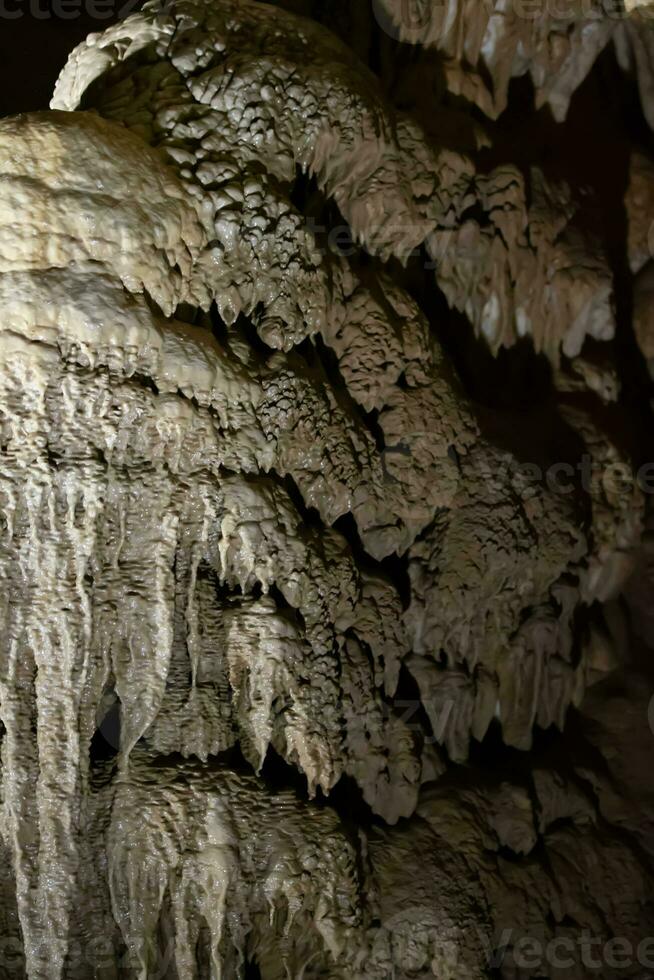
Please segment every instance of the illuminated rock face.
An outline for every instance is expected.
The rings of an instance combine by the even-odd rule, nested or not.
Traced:
[[[387,105],[373,76],[324,27],[260,3],[221,1],[140,13],[74,51],[58,83],[52,111],[0,122],[0,573],[3,583],[0,695],[2,785],[1,976],[47,980],[99,978],[460,978],[557,976],[552,947],[571,959],[568,976],[593,975],[581,939],[631,943],[633,976],[646,965],[635,951],[652,928],[651,844],[641,802],[648,792],[635,762],[648,752],[647,684],[615,670],[627,656],[616,601],[636,565],[645,507],[621,433],[630,419],[617,400],[623,377],[605,354],[615,331],[612,271],[571,189],[511,164],[488,170]],[[485,408],[474,398],[472,366],[523,355],[526,344],[547,376],[546,439],[529,436],[537,415]],[[458,366],[437,316],[422,308],[412,284],[417,252],[426,288],[454,310],[474,352]],[[636,166],[627,201],[631,269],[648,268],[640,201],[648,196],[646,160]],[[520,943],[531,937],[541,945],[526,967]]]
[[[597,60],[607,48],[614,47],[622,65],[634,69],[643,101],[643,109],[650,123],[654,120],[650,99],[652,92],[652,6],[649,0],[572,0],[563,4],[546,0],[491,0],[474,4],[467,0],[444,0],[443,4],[429,0],[372,0],[376,13],[386,30],[407,42],[436,48],[443,54],[443,72],[448,90],[474,103],[489,117],[496,118],[508,105],[511,79],[528,75],[533,84],[538,105],[548,105],[558,122],[564,120],[574,93],[587,77]]]

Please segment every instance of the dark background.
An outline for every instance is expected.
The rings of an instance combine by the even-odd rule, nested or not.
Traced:
[[[0,0],[0,116],[47,108],[58,75],[73,48],[92,32],[100,32],[140,6],[133,0],[62,0],[45,0]],[[103,12],[102,18],[95,16],[88,11]],[[61,19],[62,9],[70,19]]]

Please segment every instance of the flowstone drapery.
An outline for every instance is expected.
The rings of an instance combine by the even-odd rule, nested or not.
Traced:
[[[644,559],[645,492],[633,478],[623,361],[616,357],[614,273],[604,245],[584,221],[584,195],[539,171],[503,164],[489,168],[455,142],[439,141],[395,105],[345,44],[317,22],[250,0],[181,1],[168,9],[153,4],[74,51],[58,82],[51,111],[0,121],[0,569],[3,603],[0,675],[2,793],[0,915],[5,937],[0,975],[40,980],[103,978],[462,978],[594,975],[582,941],[622,938],[638,951],[652,928],[652,844],[643,804],[652,797],[636,764],[648,751],[647,683],[631,662],[619,597]],[[550,23],[493,50],[452,40],[477,23],[465,4],[450,3],[447,27],[427,3],[430,41],[466,73],[484,50],[497,115],[506,104],[509,77],[528,71],[560,117],[612,22],[595,17],[591,41],[569,37],[568,76],[541,56]],[[508,363],[535,373],[548,393],[527,411],[480,399],[475,366]],[[628,199],[631,269],[648,270],[647,232],[639,228],[650,179],[648,159],[635,158]],[[649,45],[648,25],[637,16],[618,28],[636,51]],[[647,315],[636,279],[633,322],[646,358]],[[538,938],[542,953],[524,967],[520,941]],[[373,5],[383,27],[397,23],[391,3]],[[552,961],[551,944],[563,941],[569,966]],[[646,954],[634,952],[627,976],[636,976]],[[477,123],[480,147],[493,133]]]

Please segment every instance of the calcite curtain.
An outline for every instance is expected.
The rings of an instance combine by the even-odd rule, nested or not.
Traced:
[[[654,688],[649,650],[654,643],[651,411],[654,269],[654,7],[634,0],[531,4],[498,0],[366,0],[344,3],[181,0],[151,4],[72,51],[48,110],[0,120],[0,759],[0,977],[36,980],[460,980],[654,976]],[[572,159],[566,118],[601,75],[632,108],[624,123],[627,169],[600,190],[560,176],[556,161]],[[533,135],[532,113],[547,121],[549,158],[536,161],[517,148]],[[601,145],[602,109],[591,117]]]

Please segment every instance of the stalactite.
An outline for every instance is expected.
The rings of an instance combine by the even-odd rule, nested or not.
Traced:
[[[263,980],[366,980],[554,976],[551,959],[522,970],[517,943],[526,936],[567,944],[587,929],[599,943],[621,935],[636,947],[651,925],[652,863],[638,774],[610,748],[614,736],[629,751],[613,683],[627,686],[638,753],[646,744],[646,690],[621,646],[620,595],[635,596],[634,573],[649,557],[640,545],[649,520],[643,488],[633,479],[625,366],[615,354],[625,329],[613,255],[587,219],[586,195],[536,168],[485,164],[478,150],[492,145],[494,129],[476,121],[475,151],[425,130],[411,113],[395,106],[348,46],[316,22],[253,0],[181,1],[164,12],[154,3],[74,51],[57,84],[51,111],[0,121],[0,574],[3,584],[0,692],[2,795],[0,919],[9,943],[0,970],[35,980],[240,978],[254,964]],[[446,87],[497,117],[508,104],[510,78],[530,73],[538,98],[560,118],[600,52],[613,40],[624,68],[633,57],[645,103],[649,84],[643,11],[616,22],[598,10],[587,31],[542,18],[530,25],[491,5],[425,3],[419,42],[440,50]],[[650,160],[634,154],[625,203],[635,339],[649,360]],[[486,396],[505,365],[540,364],[547,394],[525,416],[474,390],[469,351],[490,370]],[[393,3],[374,3],[378,29],[405,36]],[[576,946],[570,976],[591,975]]]

